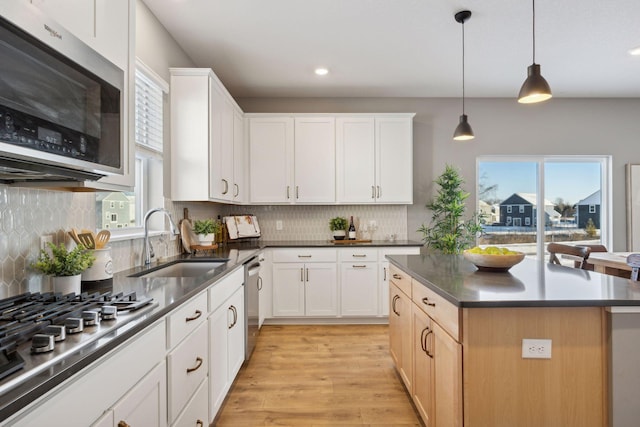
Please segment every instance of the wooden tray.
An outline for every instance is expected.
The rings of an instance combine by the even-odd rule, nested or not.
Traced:
[[[358,239],[354,240],[344,239],[342,240],[331,240],[331,243],[338,244],[351,244],[366,243],[370,243],[373,241],[370,239]]]

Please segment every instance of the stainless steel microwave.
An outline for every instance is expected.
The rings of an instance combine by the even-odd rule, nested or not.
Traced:
[[[28,180],[95,180],[109,174],[123,174],[123,102],[124,72],[55,22],[47,18],[36,6],[24,1],[3,2],[0,8],[0,182],[12,182]]]

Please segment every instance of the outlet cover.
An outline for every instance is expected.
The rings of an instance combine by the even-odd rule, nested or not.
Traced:
[[[53,237],[55,237],[51,234],[49,235],[42,235],[40,238],[40,248],[45,250],[49,250],[48,243],[53,243]]]
[[[548,339],[522,339],[522,358],[530,358],[547,359],[551,359],[552,349],[552,340]]]

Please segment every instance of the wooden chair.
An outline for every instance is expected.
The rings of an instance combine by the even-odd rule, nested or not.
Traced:
[[[608,252],[607,248],[603,245],[578,245],[583,247],[587,247],[591,250],[590,251],[589,253],[598,252]],[[594,265],[588,262],[588,256],[587,259],[583,267],[582,268],[586,270],[593,271],[594,271]],[[574,263],[574,267],[579,268],[580,261],[575,261]]]
[[[573,256],[581,258],[582,260],[576,262],[579,264],[577,268],[584,269],[588,257],[590,252],[590,248],[583,246],[577,246],[554,243],[549,243],[547,246],[547,250],[550,254],[549,263],[555,264],[562,265],[557,255],[560,254],[564,254]]]

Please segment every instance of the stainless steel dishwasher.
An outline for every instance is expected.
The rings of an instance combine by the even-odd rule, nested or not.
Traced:
[[[246,329],[245,334],[245,360],[249,360],[254,349],[259,333],[259,293],[261,284],[259,275],[261,266],[258,256],[245,263],[245,325]]]

